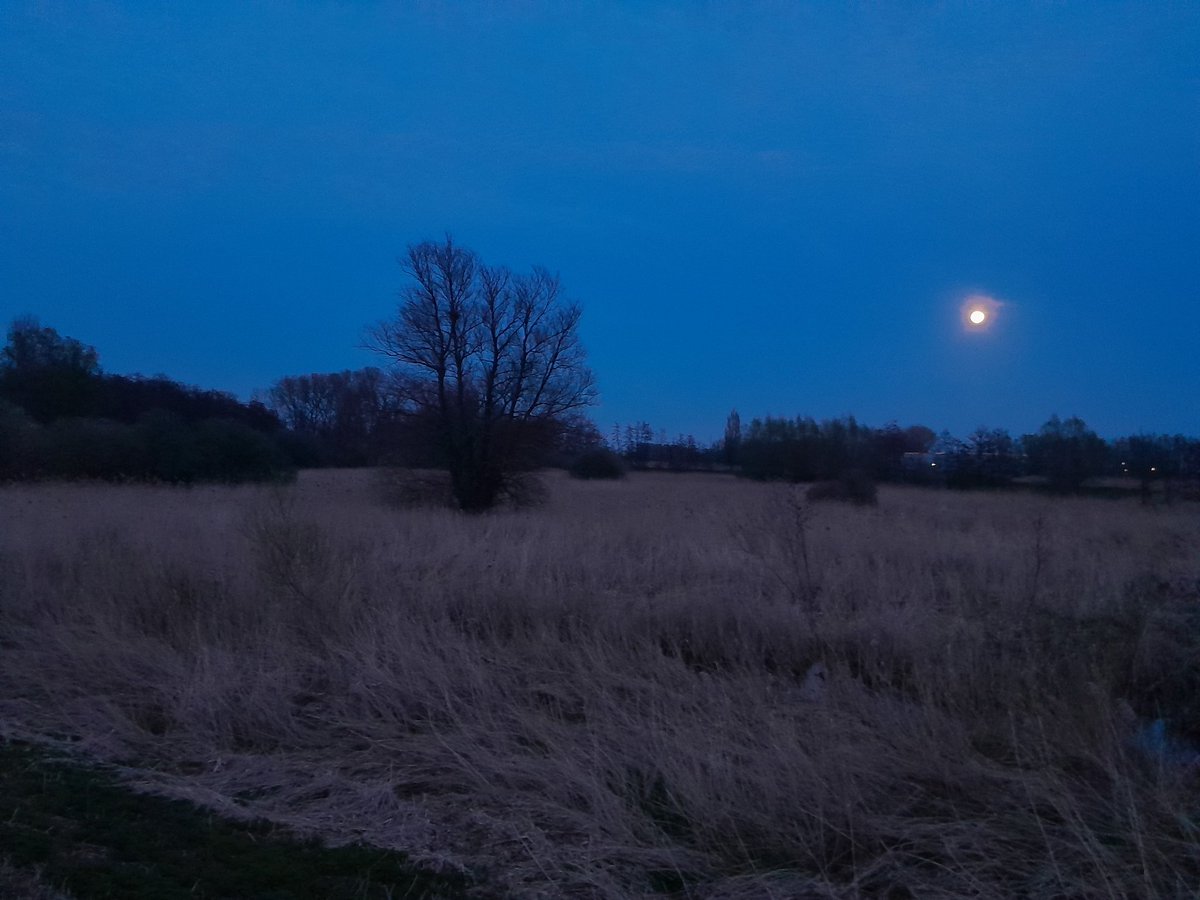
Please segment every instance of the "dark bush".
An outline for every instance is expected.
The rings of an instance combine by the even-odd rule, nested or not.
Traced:
[[[61,418],[47,425],[38,425],[17,408],[0,402],[0,479],[95,479],[115,481],[145,480],[187,484],[200,481],[237,482],[289,479],[295,475],[289,455],[272,437],[238,422],[218,419],[189,424],[176,414],[160,411],[148,413],[136,426],[105,418]]]
[[[286,430],[281,430],[273,436],[275,441],[293,468],[318,468],[330,465],[329,459],[324,452],[320,439],[314,435]]]
[[[180,385],[162,376],[151,378],[102,374],[95,350],[25,317],[14,322],[0,351],[0,479],[49,478],[164,481],[173,483],[262,481],[291,477],[297,464],[309,461],[312,448],[294,441],[286,446],[280,441],[287,436],[278,417],[260,402],[242,403],[233,395]]]
[[[90,418],[67,419],[58,420],[42,429],[42,455],[40,473],[53,477],[116,480],[135,479],[143,476],[148,462],[140,436],[134,428],[111,420]]]
[[[398,467],[385,467],[378,470],[378,485],[379,493],[387,504],[401,508],[448,508],[454,506],[454,498],[449,474],[441,470]]]
[[[833,500],[852,503],[858,505],[875,505],[877,501],[877,489],[875,483],[868,474],[860,470],[847,470],[837,480],[819,481],[814,483],[806,490],[806,499],[815,502]]]
[[[294,473],[291,459],[285,450],[269,436],[238,421],[223,419],[211,419],[192,424],[176,413],[156,410],[143,416],[137,428],[142,437],[149,462],[145,476],[170,483],[265,481],[291,477]]]
[[[142,436],[150,460],[146,476],[152,479],[173,483],[191,483],[199,478],[201,467],[195,432],[180,415],[162,410],[152,410],[141,417],[137,426]]]
[[[235,482],[271,480],[283,474],[289,468],[285,453],[265,434],[237,421],[221,419],[214,419],[200,422],[195,429],[195,444],[199,465],[198,478],[202,480]]]
[[[512,507],[520,509],[536,508],[545,505],[549,498],[549,492],[542,478],[535,472],[519,472],[511,475],[506,481],[505,486],[500,496],[502,502]]]
[[[625,476],[625,468],[622,460],[618,455],[604,448],[597,448],[581,453],[568,468],[569,474],[573,477],[581,479],[619,479]]]
[[[0,399],[0,479],[7,479],[27,477],[33,474],[37,459],[40,455],[37,451],[39,428],[19,407]]]

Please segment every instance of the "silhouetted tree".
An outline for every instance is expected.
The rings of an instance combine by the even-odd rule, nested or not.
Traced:
[[[625,466],[620,456],[604,446],[596,446],[583,452],[575,458],[568,468],[569,474],[575,478],[588,480],[603,479],[619,479],[625,476]]]
[[[646,422],[640,422],[633,425],[627,425],[624,434],[624,455],[627,460],[636,467],[644,466],[649,463],[654,444],[654,433],[650,424]]]
[[[372,464],[379,458],[387,425],[394,411],[391,393],[384,373],[375,367],[355,371],[286,377],[279,380],[266,394],[268,405],[296,435],[312,438],[317,449],[318,457],[326,464],[349,466]]]
[[[562,418],[554,449],[554,464],[568,468],[580,457],[605,448],[605,440],[594,422],[585,415],[573,414]]]
[[[1052,488],[1062,491],[1077,491],[1086,479],[1103,474],[1108,458],[1108,446],[1096,433],[1090,430],[1082,419],[1073,417],[1064,421],[1054,414],[1042,427],[1037,434],[1025,435],[1022,442],[1032,474],[1046,476]]]
[[[872,465],[864,467],[878,478],[896,480],[902,478],[904,454],[907,450],[908,442],[905,434],[894,421],[875,431],[872,440]]]
[[[38,446],[39,434],[38,426],[27,416],[23,409],[0,398],[0,479],[15,479],[32,477],[35,473],[40,455]]]
[[[913,425],[904,429],[905,443],[905,452],[927,453],[937,439],[937,434],[931,429],[923,425]]]
[[[947,471],[947,482],[950,486],[964,488],[1006,485],[1018,474],[1019,462],[1016,452],[1016,442],[1005,429],[991,429],[981,426],[974,431],[966,441],[956,441],[954,454]]]
[[[229,393],[183,385],[162,375],[147,377],[139,375],[127,376],[106,374],[98,378],[87,415],[134,423],[151,410],[169,411],[190,424],[212,419],[224,419],[237,422],[268,434],[279,431],[282,426],[276,415],[257,400],[245,404]]]
[[[742,439],[741,419],[738,412],[735,408],[730,413],[727,419],[722,447],[723,460],[726,465],[735,466],[739,464]]]
[[[14,321],[0,356],[0,478],[55,478],[152,479],[179,482],[202,480],[236,481],[290,476],[290,463],[273,436],[282,431],[279,420],[260,403],[243,404],[230,394],[180,385],[164,377],[119,376],[101,373],[96,350],[26,317]]]
[[[702,458],[700,449],[693,435],[684,435],[680,434],[672,444],[659,445],[664,457],[663,461],[670,470],[678,472],[691,470],[699,468]]]
[[[72,338],[62,337],[53,328],[42,327],[35,317],[25,316],[14,320],[9,329],[6,346],[0,352],[0,397],[21,408],[36,422],[46,423],[62,417],[87,415],[92,402],[100,369],[96,350]]]
[[[1119,457],[1118,464],[1122,474],[1134,476],[1146,484],[1153,480],[1174,475],[1176,469],[1171,438],[1165,436],[1142,434],[1119,439],[1114,445],[1115,454]]]
[[[1195,479],[1200,477],[1200,441],[1180,435],[1173,436],[1141,434],[1122,438],[1114,442],[1113,449],[1117,464],[1116,469],[1119,474],[1135,477],[1139,480],[1142,497],[1147,501],[1151,498],[1154,484],[1161,483],[1164,497],[1170,501],[1173,492],[1172,485],[1176,479]]]
[[[368,330],[368,347],[393,360],[401,410],[441,466],[449,472],[455,499],[464,511],[483,511],[520,486],[520,474],[538,464],[554,443],[565,417],[593,402],[593,381],[578,334],[581,309],[563,298],[559,279],[540,266],[522,276],[502,267],[486,267],[475,254],[447,239],[411,245],[401,263],[408,278],[396,316]]]

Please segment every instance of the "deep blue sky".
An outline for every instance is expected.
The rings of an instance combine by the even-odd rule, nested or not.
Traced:
[[[98,348],[107,371],[156,373],[245,396],[284,375],[358,367],[377,361],[358,347],[364,326],[391,313],[402,277],[395,260],[409,243],[451,232],[490,262],[548,265],[586,310],[582,328],[602,394],[598,425],[643,419],[674,434],[719,437],[727,413],[858,417],[871,424],[918,422],[964,435],[980,424],[1032,431],[1052,413],[1080,415],[1106,437],[1143,430],[1200,434],[1200,3],[1054,4],[514,3],[3,3],[0,7],[0,318],[26,313]],[[959,306],[974,291],[1003,302],[986,333],[964,333]]]

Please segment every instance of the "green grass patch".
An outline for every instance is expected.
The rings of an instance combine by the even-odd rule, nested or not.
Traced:
[[[468,884],[464,878],[420,871],[402,853],[359,845],[329,848],[314,840],[302,840],[265,820],[246,823],[226,820],[184,801],[136,793],[122,786],[105,770],[57,760],[30,744],[0,741],[0,847],[13,865],[41,867],[43,880],[82,898],[155,898],[159,900],[217,900],[223,898],[282,900],[293,898],[463,898]]]

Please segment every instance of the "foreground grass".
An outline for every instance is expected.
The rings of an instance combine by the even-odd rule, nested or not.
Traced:
[[[1200,770],[1190,749],[1200,740],[1200,516],[1192,505],[1150,510],[1132,502],[883,489],[877,509],[808,505],[791,489],[714,477],[636,475],[618,485],[551,480],[547,507],[472,518],[382,505],[366,473],[306,473],[294,487],[173,489],[49,485],[0,489],[0,612],[0,734],[73,734],[82,753],[125,764],[125,777],[224,814],[248,814],[327,839],[401,851],[424,870],[471,872],[477,883],[513,897],[847,898],[1200,897]],[[1171,742],[1155,747],[1142,738],[1152,722]]]
[[[9,863],[9,890],[32,891],[33,879],[20,880],[12,869],[34,868],[45,891],[53,884],[78,898],[147,898],[158,900],[324,898],[454,898],[463,896],[464,879],[416,872],[402,854],[361,846],[326,848],[314,840],[300,841],[269,821],[230,822],[185,802],[132,792],[103,770],[56,759],[23,742],[0,742],[0,846]]]

